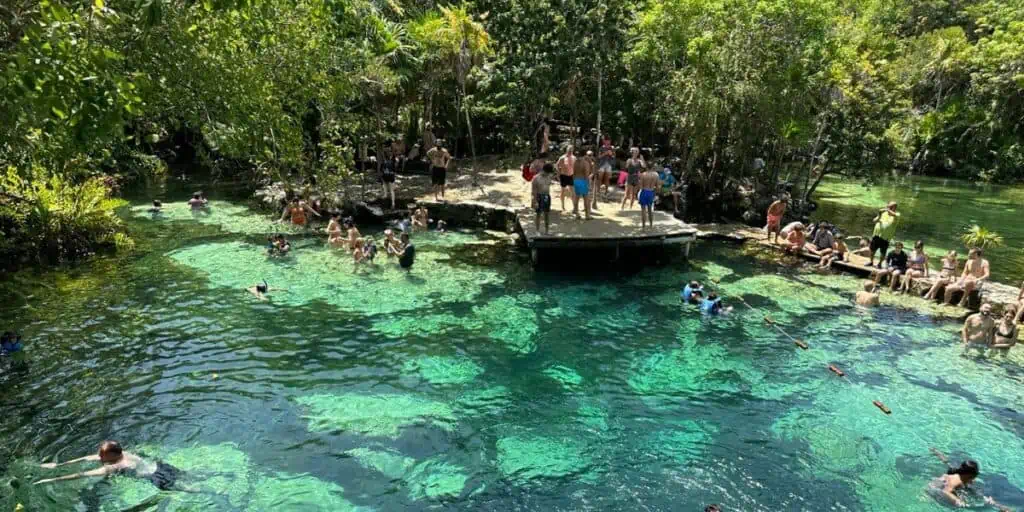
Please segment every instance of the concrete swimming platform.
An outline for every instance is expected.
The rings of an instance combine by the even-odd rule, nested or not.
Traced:
[[[618,254],[620,249],[638,247],[656,247],[674,245],[684,245],[688,255],[690,246],[697,238],[698,229],[694,225],[687,224],[662,211],[654,211],[654,226],[641,230],[640,209],[622,210],[615,204],[608,204],[603,208],[593,212],[591,220],[576,219],[572,213],[551,210],[549,235],[543,233],[543,218],[539,232],[535,227],[536,214],[533,209],[525,208],[517,212],[518,229],[522,234],[534,260],[538,260],[538,252],[542,250],[573,249],[612,249]]]

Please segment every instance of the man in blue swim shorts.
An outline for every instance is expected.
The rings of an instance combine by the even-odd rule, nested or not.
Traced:
[[[551,207],[551,201],[550,188],[554,167],[550,164],[545,164],[543,168],[542,172],[531,181],[532,193],[532,205],[536,213],[535,222],[535,228],[539,233],[540,219],[543,214],[545,226],[544,234],[547,235],[549,231],[549,219]]]
[[[655,190],[659,187],[660,183],[658,173],[652,169],[649,169],[640,175],[639,183],[640,191],[638,201],[641,207],[641,221],[642,229],[646,229],[647,226],[653,227],[653,206],[655,198]]]
[[[573,187],[574,191],[573,202],[573,213],[576,218],[579,218],[579,202],[581,198],[584,204],[585,216],[587,220],[591,220],[591,205],[588,199],[590,181],[590,177],[593,172],[593,162],[592,158],[583,157],[575,160],[573,170]]]

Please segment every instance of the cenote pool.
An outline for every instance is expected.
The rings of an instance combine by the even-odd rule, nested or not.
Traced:
[[[987,257],[990,261],[993,280],[1017,286],[1024,278],[1024,224],[1020,220],[1020,209],[1024,201],[1024,187],[1015,187],[969,183],[961,180],[916,176],[887,179],[868,186],[857,180],[825,179],[819,188],[818,200],[819,208],[814,217],[832,221],[852,235],[870,236],[873,225],[872,218],[890,201],[897,201],[902,215],[896,236],[910,247],[916,239],[926,243],[926,251],[933,260],[933,268],[938,268],[938,260],[950,249],[958,250],[961,261],[966,257],[966,249],[958,237],[965,229],[976,224],[998,233],[1004,237],[1004,246],[987,249]]]
[[[1024,354],[1020,349],[1006,357],[964,356],[957,342],[958,323],[921,302],[889,303],[872,312],[851,306],[856,279],[782,267],[767,257],[708,242],[697,248],[691,261],[614,275],[536,273],[516,250],[483,232],[419,235],[417,266],[408,274],[389,266],[359,274],[315,237],[297,237],[290,261],[268,261],[262,252],[269,221],[238,204],[215,201],[213,215],[196,220],[178,204],[159,220],[149,219],[140,205],[130,213],[140,246],[133,256],[99,259],[72,269],[15,277],[0,311],[5,322],[31,340],[21,360],[4,362],[0,385],[0,511],[22,503],[28,511],[127,510],[146,500],[160,511],[531,510],[700,510],[713,501],[728,510],[944,511],[925,492],[928,481],[945,470],[928,448],[981,461],[983,492],[1010,506],[1024,507]],[[34,487],[29,482],[63,472],[38,470],[37,463],[89,454],[106,437],[189,472],[200,493],[160,493],[148,482],[121,477]],[[717,287],[737,309],[729,316],[708,320],[679,305],[679,285],[690,278],[721,281]],[[812,347],[803,352],[732,298],[741,296]],[[262,304],[242,289],[263,278],[286,289]],[[878,399],[894,410],[888,417],[871,404]],[[843,380],[826,370],[832,363],[848,372]]]

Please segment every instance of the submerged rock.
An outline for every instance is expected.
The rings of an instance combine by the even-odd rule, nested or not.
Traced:
[[[309,412],[305,417],[309,423],[309,429],[314,432],[351,432],[371,436],[396,438],[404,427],[420,425],[430,425],[446,430],[452,430],[457,420],[452,409],[444,403],[405,395],[316,394],[296,398],[297,403],[307,408]]]

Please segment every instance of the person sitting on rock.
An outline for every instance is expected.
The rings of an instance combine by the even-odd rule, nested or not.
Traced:
[[[990,266],[988,260],[984,259],[982,249],[975,248],[970,250],[961,278],[958,282],[947,286],[944,296],[944,303],[951,304],[955,293],[962,291],[964,292],[959,304],[962,307],[966,307],[968,303],[968,299],[971,293],[976,290],[980,293],[983,284],[990,276]]]

